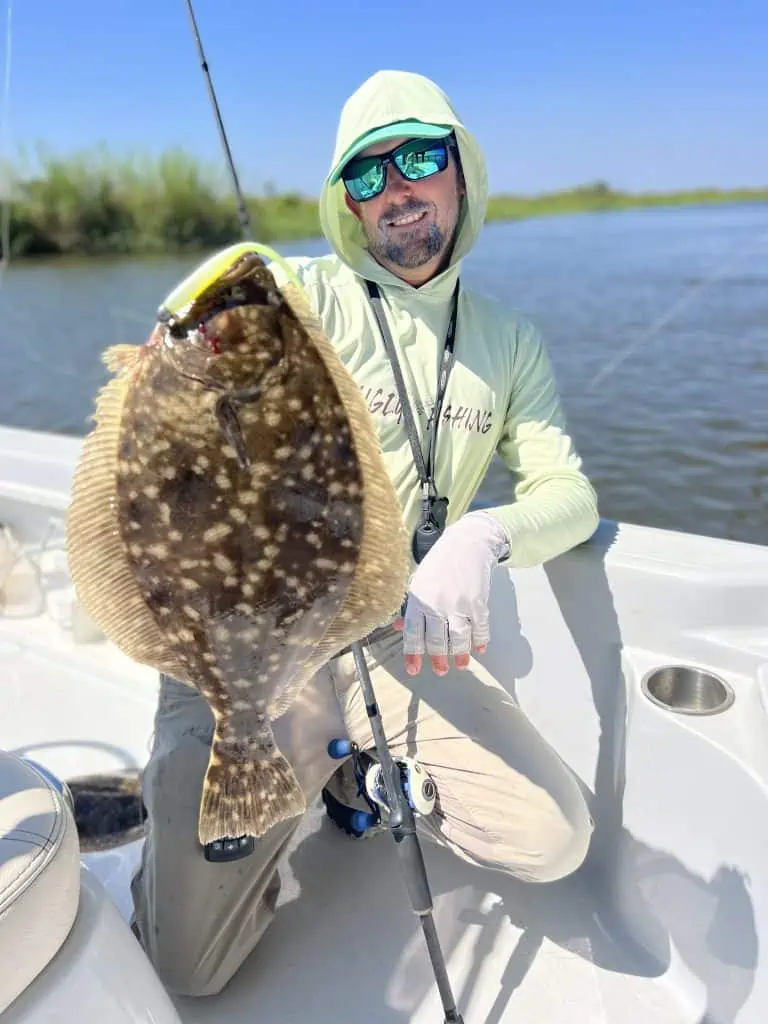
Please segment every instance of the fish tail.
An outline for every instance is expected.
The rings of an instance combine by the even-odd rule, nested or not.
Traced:
[[[278,752],[265,759],[234,760],[226,755],[226,747],[214,741],[204,784],[199,817],[199,840],[204,845],[226,837],[234,838],[244,835],[260,837],[281,821],[293,818],[306,810],[306,800],[292,767],[284,756]]]

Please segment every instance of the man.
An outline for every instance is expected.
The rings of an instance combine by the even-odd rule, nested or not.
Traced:
[[[421,833],[469,862],[540,882],[562,878],[582,864],[591,837],[592,821],[575,779],[489,673],[470,656],[489,642],[487,605],[491,573],[498,564],[517,567],[537,565],[588,539],[598,524],[596,499],[566,430],[546,352],[533,325],[461,285],[454,318],[453,303],[462,260],[479,237],[486,213],[487,179],[483,154],[440,88],[420,75],[391,71],[375,74],[348,100],[341,115],[332,169],[322,189],[319,212],[332,255],[293,261],[326,333],[367,399],[414,544],[414,568],[404,618],[377,631],[365,648],[380,710],[393,754],[414,756],[433,775],[439,801],[431,816],[418,819]],[[163,980],[175,992],[199,996],[219,991],[235,973],[273,917],[279,886],[278,863],[300,820],[281,823],[259,840],[250,856],[227,863],[207,862],[197,839],[197,814],[213,729],[212,717],[204,699],[188,687],[163,677],[152,753],[143,779],[149,829],[134,893],[137,932]],[[293,766],[310,804],[323,791],[332,817],[344,826],[356,801],[349,761],[340,768],[327,754],[328,741],[345,735],[370,752],[374,745],[351,653],[343,653],[320,672],[275,725],[276,742]],[[453,363],[437,421],[433,460],[423,451],[428,486],[422,487],[418,455],[406,428],[409,407],[422,445],[438,392],[438,370],[451,321],[455,325]],[[495,451],[515,476],[514,502],[482,511],[468,511]],[[425,544],[424,517],[439,531],[446,513],[448,526],[431,549]],[[386,331],[395,348],[395,362],[387,356]],[[397,388],[396,365],[408,396]]]

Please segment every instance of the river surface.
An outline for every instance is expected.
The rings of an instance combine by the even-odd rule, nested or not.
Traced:
[[[523,311],[541,327],[551,354],[572,433],[600,499],[600,512],[606,518],[768,544],[768,205],[754,205],[582,214],[487,226],[474,252],[465,260],[465,282]],[[67,261],[10,265],[0,285],[0,424],[83,435],[96,393],[106,376],[99,355],[111,343],[144,341],[161,298],[201,259],[197,256],[180,258]],[[478,500],[482,503],[510,500],[511,481],[500,462],[492,465]],[[320,254],[328,249],[323,239],[277,246],[283,254]]]

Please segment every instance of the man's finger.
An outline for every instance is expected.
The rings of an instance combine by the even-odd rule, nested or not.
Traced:
[[[425,621],[425,633],[426,651],[431,656],[448,656],[448,620],[441,616],[427,613],[423,617]]]
[[[453,615],[448,618],[448,653],[454,655],[464,655],[469,654],[471,648],[473,629],[471,620],[464,616]]]
[[[445,675],[450,671],[449,659],[447,655],[435,655],[430,658],[433,670],[439,676]]]
[[[489,612],[487,608],[483,608],[477,612],[472,621],[471,635],[472,639],[472,647],[479,651],[484,651],[488,645],[490,637],[490,631]]]
[[[422,655],[425,651],[425,617],[419,606],[414,602],[409,602],[404,621],[403,634],[403,650],[406,655],[413,654]]]
[[[422,661],[422,656],[418,654],[406,654],[404,657],[405,667],[409,675],[418,675],[421,669]]]

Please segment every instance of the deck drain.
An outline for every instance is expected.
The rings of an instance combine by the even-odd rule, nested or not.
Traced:
[[[641,683],[642,692],[656,705],[677,713],[693,715],[710,715],[723,712],[733,704],[735,697],[732,687],[722,679],[714,674],[694,667],[679,665],[672,665],[656,669],[646,674]]]

